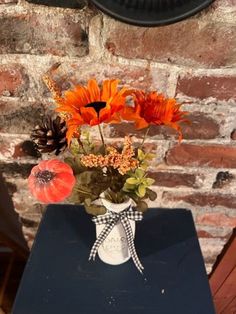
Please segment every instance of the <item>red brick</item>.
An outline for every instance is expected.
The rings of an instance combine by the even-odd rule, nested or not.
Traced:
[[[164,192],[163,195],[163,199],[166,200],[173,202],[177,202],[181,201],[185,202],[194,206],[208,206],[214,208],[218,206],[221,206],[229,208],[236,208],[236,197],[232,195],[207,193],[199,193],[185,194],[183,193],[179,194],[172,192]]]
[[[234,129],[231,134],[231,138],[232,140],[236,140],[236,129]]]
[[[0,95],[9,96],[19,96],[23,93],[22,92],[26,90],[28,86],[28,77],[25,73],[25,71],[23,67],[16,64],[8,64],[6,65],[0,65]]]
[[[202,166],[206,167],[223,168],[236,168],[236,147],[225,145],[204,145],[181,144],[175,146],[168,151],[166,157],[166,161],[168,165],[191,166],[197,167]]]
[[[65,56],[78,57],[85,56],[88,52],[88,44],[87,35],[81,26],[82,16],[80,22],[75,22],[72,15],[68,13],[63,15],[50,10],[51,11],[42,11],[42,13],[28,12],[23,13],[12,16],[1,16],[0,19],[1,30],[0,35],[0,53],[4,54],[11,53],[46,54],[50,54],[60,56]]]
[[[26,134],[30,134],[33,128],[42,120],[42,116],[45,114],[45,110],[44,106],[40,103],[34,103],[25,101],[24,103],[17,101],[0,101],[0,132],[5,133]]]
[[[196,76],[186,76],[178,79],[176,94],[180,93],[192,97],[202,99],[213,97],[220,100],[236,99],[236,76],[231,77],[229,76],[220,77],[208,76],[204,76],[200,77]]]
[[[197,230],[197,234],[199,238],[212,238],[212,235],[208,232],[204,230]]]
[[[55,77],[63,90],[68,88],[68,77],[71,85],[82,84],[87,84],[88,80],[95,77],[99,82],[105,79],[119,78],[120,82],[120,85],[125,85],[133,88],[144,89],[157,89],[160,91],[164,92],[168,83],[169,72],[163,69],[156,68],[152,68],[140,66],[129,65],[113,64],[107,63],[105,67],[103,63],[91,61],[87,62],[82,61],[81,63],[79,59],[74,63],[63,65],[59,68]]]
[[[202,22],[200,18],[196,19],[190,19],[171,25],[155,28],[141,28],[124,24],[111,19],[105,19],[104,27],[105,41],[105,47],[116,55],[132,59],[137,58],[147,59],[152,61],[165,62],[191,66],[196,64],[208,67],[219,67],[233,64],[235,60],[234,50],[236,46],[236,26],[231,24],[213,22],[210,20]]]
[[[211,232],[209,232],[205,230],[199,229],[198,231],[197,229],[197,234],[199,238],[208,238],[206,239],[214,238],[218,238],[228,240],[231,234],[231,232],[225,233],[220,234],[220,232],[215,232],[217,233]]]
[[[196,181],[197,179],[195,174],[182,173],[166,172],[150,172],[149,171],[148,176],[156,180],[154,184],[158,186],[173,187],[183,186],[190,187],[194,187],[194,188],[198,187],[198,185]]]
[[[188,115],[189,123],[182,123],[181,128],[182,126],[183,139],[213,139],[219,136],[219,125],[215,120],[208,116],[204,114],[199,112],[193,113]],[[111,137],[122,137],[128,134],[132,134],[141,139],[144,135],[146,130],[136,130],[133,124],[129,123],[118,124],[112,125],[111,130]],[[165,139],[170,139],[168,138],[172,137],[178,138],[178,134],[172,129],[168,127],[160,126],[152,126],[149,132],[149,137],[157,136],[161,136]]]
[[[157,147],[156,143],[151,143],[145,142],[143,146],[144,151],[149,152],[155,154],[157,149]],[[139,143],[138,142],[138,147],[140,147],[139,145],[141,144]],[[134,144],[135,146],[135,143]]]
[[[198,215],[196,219],[196,223],[203,225],[214,226],[218,227],[216,226],[232,227],[232,228],[236,227],[236,215],[235,217],[231,217],[223,213],[206,213],[204,214]]]

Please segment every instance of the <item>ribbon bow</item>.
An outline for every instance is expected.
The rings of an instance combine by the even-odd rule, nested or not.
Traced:
[[[99,235],[92,248],[90,253],[89,260],[95,260],[96,255],[98,250],[100,246],[106,238],[116,224],[120,221],[125,231],[126,237],[127,237],[128,247],[130,253],[134,263],[138,270],[142,273],[144,268],[141,263],[139,259],[135,248],[134,241],[134,237],[130,223],[129,219],[136,221],[141,221],[143,217],[142,213],[135,211],[130,207],[119,213],[111,212],[111,211],[107,214],[101,216],[95,217],[92,219],[95,224],[104,224],[106,225],[102,231]]]

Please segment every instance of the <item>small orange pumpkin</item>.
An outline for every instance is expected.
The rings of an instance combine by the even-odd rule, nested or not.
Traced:
[[[75,184],[75,179],[72,168],[67,164],[57,159],[48,160],[42,161],[39,164],[32,168],[31,173],[28,179],[28,185],[31,192],[35,198],[44,203],[54,203],[62,201],[70,195]]]

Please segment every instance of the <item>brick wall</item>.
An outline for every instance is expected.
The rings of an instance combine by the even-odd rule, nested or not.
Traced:
[[[17,212],[21,218],[25,236],[31,246],[44,207],[36,202],[27,192],[26,179],[31,168],[38,161],[29,139],[29,132],[43,114],[52,107],[52,100],[40,77],[58,60],[62,63],[58,75],[58,81],[64,89],[71,83],[78,82],[84,83],[89,78],[94,76],[99,79],[117,77],[124,83],[139,88],[157,89],[170,97],[175,96],[184,104],[184,109],[189,110],[192,124],[183,126],[184,139],[179,146],[174,132],[160,127],[152,127],[149,144],[156,153],[156,162],[152,164],[151,174],[156,180],[156,188],[158,198],[154,205],[166,207],[183,207],[192,209],[208,272],[236,225],[236,65],[236,0],[216,0],[210,8],[188,20],[170,26],[148,29],[126,25],[103,15],[85,1],[67,1],[70,8],[38,5],[21,0],[0,0],[0,133],[0,169],[3,173]],[[125,133],[131,130],[129,123],[106,128],[106,137],[117,140],[122,139]],[[142,136],[142,132],[134,132],[137,142]],[[55,0],[54,6],[63,2]]]

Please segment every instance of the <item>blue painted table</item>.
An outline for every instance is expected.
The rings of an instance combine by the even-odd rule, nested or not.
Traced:
[[[31,254],[27,264],[14,306],[13,314],[118,314],[215,314],[207,277],[192,217],[191,212],[184,209],[150,209],[144,216],[143,221],[137,223],[135,242],[138,254],[145,268],[144,275],[139,273],[131,260],[119,266],[111,266],[100,261],[98,257],[95,262],[89,262],[88,258],[91,247],[95,239],[95,226],[91,221],[91,217],[85,213],[83,207],[70,205],[49,205],[41,222]]]

